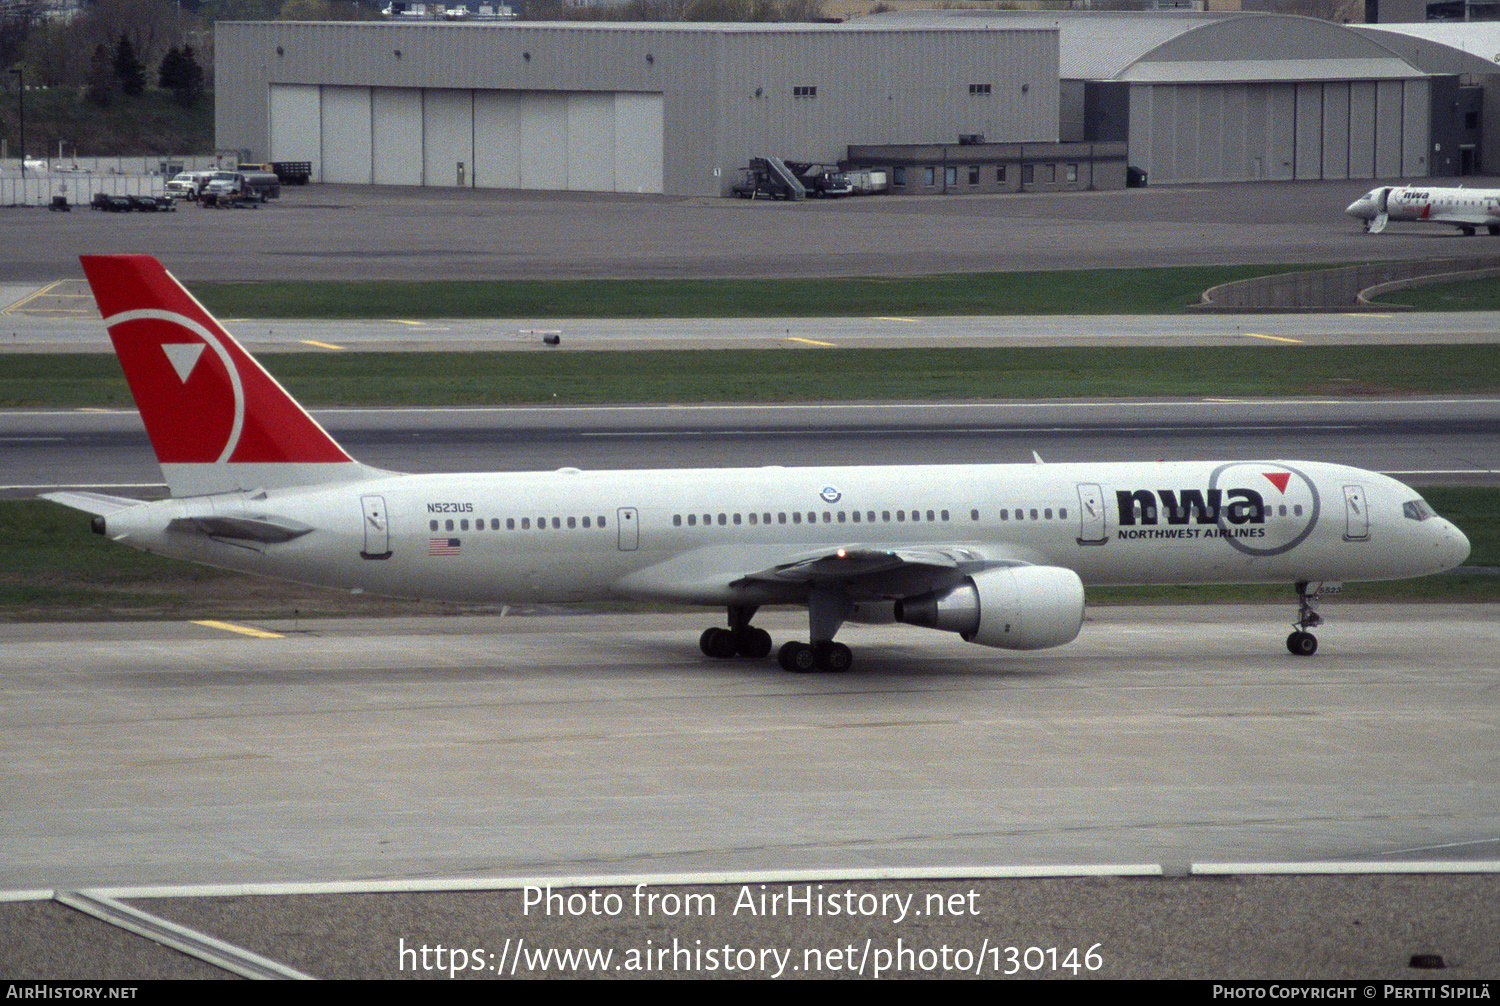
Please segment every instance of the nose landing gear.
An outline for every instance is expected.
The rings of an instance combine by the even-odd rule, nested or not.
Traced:
[[[1322,592],[1336,593],[1341,588],[1337,585],[1320,582],[1299,581],[1296,585],[1299,601],[1298,620],[1293,623],[1295,630],[1287,637],[1286,644],[1289,653],[1298,656],[1311,656],[1316,652],[1318,644],[1315,636],[1307,630],[1322,624],[1325,620],[1316,612]]]

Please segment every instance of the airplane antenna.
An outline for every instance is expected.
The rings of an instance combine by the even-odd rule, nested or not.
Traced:
[[[1037,451],[1033,450],[1032,454],[1036,464],[1041,465],[1045,464],[1045,463]]]

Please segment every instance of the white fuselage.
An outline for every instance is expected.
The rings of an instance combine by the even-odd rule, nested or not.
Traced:
[[[716,605],[803,601],[809,582],[762,575],[802,553],[823,554],[838,548],[899,551],[933,546],[976,563],[1058,566],[1075,571],[1085,584],[1337,581],[1410,577],[1449,568],[1467,556],[1468,540],[1448,522],[1412,505],[1418,494],[1388,477],[1342,466],[1307,462],[1180,462],[1154,463],[795,468],[405,475],[332,485],[171,499],[110,513],[107,534],[134,546],[196,562],[347,589],[466,602],[577,601],[629,596]],[[287,519],[313,529],[290,540],[263,542],[166,527],[173,519],[210,517]]]
[[[1346,214],[1365,221],[1368,225],[1385,217],[1392,221],[1423,222],[1439,223],[1457,227],[1471,234],[1477,227],[1500,229],[1500,190],[1470,189],[1459,187],[1411,186],[1386,186],[1373,189],[1346,207]]]

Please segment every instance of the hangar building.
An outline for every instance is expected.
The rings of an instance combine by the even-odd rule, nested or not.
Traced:
[[[1459,81],[1432,76],[1460,72],[1453,64],[1428,72],[1373,36],[1327,21],[1297,16],[1220,12],[1007,12],[933,10],[885,13],[868,19],[889,24],[972,24],[978,27],[1057,27],[1060,47],[1061,140],[1126,140],[1130,165],[1146,172],[1151,183],[1168,182],[1417,177],[1449,172],[1432,163],[1430,144],[1435,109],[1441,110]]]
[[[850,144],[956,140],[959,135],[985,135],[1025,143],[1057,140],[1059,88],[1055,27],[975,30],[970,26],[703,25],[510,23],[220,23],[216,43],[218,147],[250,150],[255,159],[311,161],[316,181],[722,195],[751,157],[769,155],[810,162],[836,163]]]
[[[1113,158],[1145,172],[1151,182],[1414,177],[1458,172],[1452,158],[1433,159],[1434,146],[1478,143],[1478,117],[1466,137],[1449,134],[1462,69],[1446,60],[1420,66],[1377,37],[1313,18],[1257,14],[932,11],[877,14],[845,25],[517,23],[220,23],[216,43],[218,146],[250,151],[253,159],[311,161],[315,180],[330,182],[725,195],[751,157],[893,166],[893,175],[914,180],[904,191],[984,191],[1015,186],[1023,171],[1006,172],[1006,158],[1030,159],[1039,144],[1051,160],[1076,161],[1081,148],[1114,148]],[[1109,187],[1089,166],[1066,163],[1057,187]]]

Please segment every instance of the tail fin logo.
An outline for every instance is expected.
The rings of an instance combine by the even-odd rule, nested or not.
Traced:
[[[186,383],[205,347],[202,343],[163,343],[162,348],[182,382]]]
[[[154,258],[147,256],[84,256],[81,260],[159,460],[165,464],[286,463],[341,463],[353,460]]]
[[[160,461],[164,463],[219,463],[250,458],[236,458],[244,434],[246,406],[244,384],[229,348],[204,325],[181,314],[155,309],[128,311],[105,320]]]

